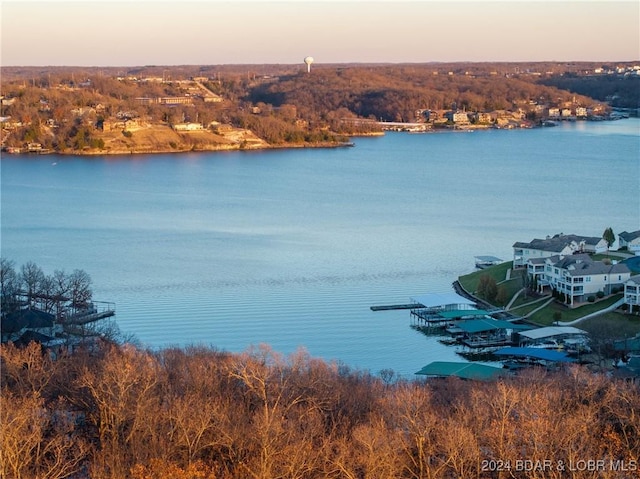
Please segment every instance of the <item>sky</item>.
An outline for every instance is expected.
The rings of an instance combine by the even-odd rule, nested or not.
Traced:
[[[0,66],[126,66],[159,65],[286,64],[302,63],[304,57],[312,55],[316,63],[381,63],[574,61],[619,62],[640,60],[640,0],[575,0],[565,1],[519,0],[499,1],[477,0],[314,0],[232,0],[196,0],[62,1],[0,0],[1,33]]]

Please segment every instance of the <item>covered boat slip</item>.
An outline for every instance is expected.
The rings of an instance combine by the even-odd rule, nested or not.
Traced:
[[[433,294],[423,295],[410,298],[411,303],[417,305],[411,309],[411,319],[422,321],[431,325],[441,325],[453,320],[457,320],[465,318],[472,318],[480,316],[486,316],[490,314],[487,310],[481,309],[477,309],[476,303],[455,293],[435,293]]]
[[[575,359],[571,358],[564,352],[539,348],[513,347],[505,347],[494,352],[495,355],[511,357],[521,359],[527,359],[540,360],[550,362],[575,362]]]
[[[430,377],[438,377],[442,378],[451,377],[457,377],[463,379],[488,380],[509,374],[505,369],[476,363],[448,362],[440,361],[436,361],[426,365],[419,371],[414,374],[418,375],[422,375]]]
[[[453,309],[449,310],[438,311],[430,310],[412,310],[411,313],[412,318],[422,321],[430,325],[443,325],[453,321],[466,320],[481,317],[487,317],[491,314],[489,311],[482,309]]]
[[[399,304],[376,306],[370,306],[371,311],[381,311],[403,309],[409,309],[413,311],[439,311],[457,309],[473,309],[475,302],[469,300],[455,293],[434,293],[412,297],[407,304]]]
[[[499,264],[503,262],[503,260],[494,256],[483,255],[485,256],[474,256],[475,261],[475,265],[477,269],[482,269]]]
[[[473,348],[493,347],[509,345],[513,344],[513,333],[517,331],[529,330],[532,326],[516,324],[507,321],[488,318],[478,319],[458,322],[455,326],[446,330],[451,334],[458,335],[458,342],[466,346]]]
[[[570,326],[550,326],[522,331],[518,332],[518,344],[522,346],[536,346],[543,345],[552,341],[572,341],[579,340],[586,343],[588,336],[586,331]]]
[[[467,306],[470,310],[476,303],[455,293],[432,293],[430,294],[415,296],[409,299],[415,304],[416,308],[429,309],[440,309],[444,310],[453,309],[464,309],[463,306]]]
[[[573,363],[577,361],[573,358],[569,357],[565,352],[540,348],[512,347],[505,347],[494,352],[495,355],[505,359],[503,363],[505,368],[512,370],[517,370],[528,367],[535,366],[541,366],[548,369],[555,369],[559,364]]]

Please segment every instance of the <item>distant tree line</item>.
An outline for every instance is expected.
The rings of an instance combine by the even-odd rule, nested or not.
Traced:
[[[217,74],[210,68],[131,69],[126,75],[112,69],[52,69],[24,72],[3,68],[2,94],[5,98],[0,110],[0,116],[9,117],[15,126],[5,133],[5,146],[19,147],[31,142],[40,143],[43,148],[61,152],[104,148],[100,130],[108,120],[140,118],[153,123],[173,124],[183,122],[198,122],[206,126],[214,122],[249,128],[266,141],[275,145],[344,141],[343,135],[365,134],[380,130],[374,123],[351,121],[355,119],[411,122],[416,120],[416,111],[425,109],[483,111],[529,108],[536,103],[558,104],[575,100],[586,107],[595,101],[581,94],[568,77],[557,77],[541,82],[535,76],[504,73],[518,68],[487,64],[434,66],[430,65],[329,66],[314,69],[310,74],[288,66],[270,75],[256,73],[268,70],[269,66],[251,67],[245,73],[220,67]],[[206,102],[184,84],[170,79],[189,79],[192,75],[204,75],[203,85],[222,98],[222,102]],[[193,103],[167,105],[140,101],[139,98],[182,97],[192,95]],[[618,87],[604,91],[585,90],[583,94],[596,96],[602,101],[612,95],[618,98],[624,93]],[[167,81],[140,81],[147,74]]]
[[[241,354],[230,354],[203,347],[171,348],[153,352],[127,346],[107,344],[53,360],[34,343],[20,350],[11,344],[0,346],[2,397],[0,417],[0,477],[21,479],[77,477],[149,479],[153,478],[260,479],[288,478],[349,479],[383,478],[635,478],[640,468],[640,392],[635,384],[615,381],[575,365],[552,374],[536,368],[514,377],[488,382],[449,380],[410,381],[396,378],[391,371],[378,377],[337,364],[314,359],[301,350],[285,358],[264,345]],[[585,461],[606,461],[596,472]]]
[[[541,80],[541,84],[547,85],[578,94],[587,96],[600,101],[605,102],[605,101],[613,107],[626,108],[640,108],[640,75],[634,75],[623,76],[619,75],[594,75],[588,76],[572,74],[564,74],[551,77],[547,79]]]

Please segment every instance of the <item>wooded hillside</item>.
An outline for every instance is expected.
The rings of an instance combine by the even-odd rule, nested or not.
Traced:
[[[422,64],[418,65],[316,65],[309,73],[297,66],[143,67],[132,69],[102,68],[68,68],[2,67],[2,146],[16,150],[29,149],[74,153],[200,150],[278,146],[327,145],[343,144],[348,141],[345,135],[365,134],[379,131],[380,127],[373,121],[425,122],[424,111],[436,111],[441,119],[444,111],[513,113],[533,121],[539,120],[549,108],[602,110],[604,100],[627,98],[621,88],[638,82],[633,81],[613,83],[603,90],[592,88],[580,89],[576,82],[595,82],[594,77],[580,73],[594,65],[556,64]],[[228,135],[228,128],[249,131],[247,135]]]
[[[383,379],[309,357],[303,350],[284,358],[264,346],[239,355],[198,347],[151,352],[128,346],[104,345],[51,361],[34,342],[27,349],[1,346],[0,476],[10,478],[67,477],[119,478],[263,478],[496,478],[627,478],[640,477],[640,392],[635,385],[606,378],[575,366],[553,374],[535,370],[495,382],[440,380],[425,382],[392,381],[393,375],[382,375]],[[600,461],[597,467],[586,461]]]

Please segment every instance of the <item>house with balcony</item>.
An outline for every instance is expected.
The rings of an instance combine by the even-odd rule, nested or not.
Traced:
[[[629,312],[640,312],[640,275],[636,275],[631,277],[625,282],[624,287],[624,301],[629,307]]]
[[[514,269],[526,267],[529,260],[535,258],[546,258],[555,255],[563,255],[565,256],[577,253],[602,253],[607,251],[608,247],[607,243],[603,238],[597,237],[590,237],[575,235],[565,235],[562,233],[552,236],[547,236],[546,239],[535,239],[528,243],[522,242],[516,242],[513,246],[514,251],[513,264]]]
[[[556,291],[565,295],[567,304],[571,305],[588,301],[589,296],[595,296],[600,292],[606,295],[611,294],[616,289],[625,287],[631,276],[629,268],[624,263],[612,264],[602,261],[595,261],[587,254],[572,254],[567,256],[563,255],[556,255],[546,258],[532,258],[527,265],[528,272],[534,277],[537,288],[540,292]]]
[[[576,117],[581,118],[586,118],[588,114],[587,109],[586,107],[576,107]]]
[[[467,111],[449,111],[445,113],[445,118],[455,124],[469,124],[469,117]]]
[[[561,118],[565,120],[574,118],[572,110],[568,108],[563,108],[561,111]]]
[[[492,113],[484,112],[476,112],[471,115],[475,122],[479,124],[489,124],[493,122],[493,118],[491,114]]]
[[[547,114],[548,118],[553,119],[559,119],[560,117],[560,109],[555,107],[551,107],[553,108],[549,108]]]
[[[628,251],[636,255],[640,255],[640,230],[631,233],[624,231],[618,235],[619,248],[626,247]]]

